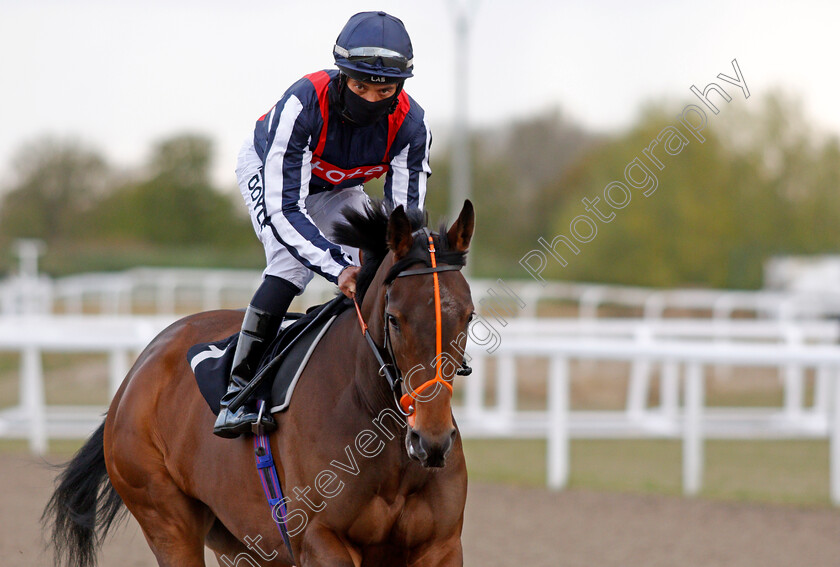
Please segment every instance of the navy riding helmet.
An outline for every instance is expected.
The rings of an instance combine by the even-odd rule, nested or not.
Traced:
[[[373,83],[400,83],[413,75],[413,51],[411,41],[402,21],[382,11],[358,13],[351,17],[338,36],[333,52],[336,65],[344,74],[356,80]]]

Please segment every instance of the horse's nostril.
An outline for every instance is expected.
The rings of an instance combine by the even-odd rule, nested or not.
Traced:
[[[442,449],[443,457],[446,458],[449,454],[454,446],[457,435],[457,430],[453,428],[449,436],[443,444]]]
[[[447,457],[454,446],[457,435],[457,430],[453,428],[448,435],[444,433],[433,438],[424,437],[421,433],[413,429],[409,429],[408,433],[405,440],[409,456],[419,461],[426,467],[443,467]]]
[[[410,429],[406,438],[406,447],[410,456],[422,462],[426,460],[428,456],[427,450],[422,438],[418,432],[413,429]]]

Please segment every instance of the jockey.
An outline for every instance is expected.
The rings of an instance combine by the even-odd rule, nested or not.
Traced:
[[[266,347],[275,335],[294,296],[299,295],[316,273],[337,284],[341,292],[352,299],[359,268],[358,251],[333,243],[330,229],[346,206],[361,210],[369,200],[363,189],[363,183],[385,174],[384,197],[391,205],[420,208],[424,206],[431,140],[423,109],[402,89],[405,79],[413,76],[413,49],[402,21],[381,11],[358,13],[351,17],[338,36],[333,53],[337,70],[318,71],[298,80],[268,112],[257,120],[255,130],[240,150],[236,172],[239,186],[249,210],[254,228],[265,249],[267,264],[262,281],[246,311],[235,352],[230,380],[213,433],[230,439],[250,430],[257,419],[255,408],[246,403],[235,412],[228,411],[228,405],[253,377]],[[270,415],[263,415],[262,424],[270,431],[277,426]]]

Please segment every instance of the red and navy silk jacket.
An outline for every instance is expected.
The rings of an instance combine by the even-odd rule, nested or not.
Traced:
[[[254,148],[263,164],[264,190],[267,220],[276,237],[302,263],[334,283],[343,268],[351,264],[350,258],[335,244],[329,241],[315,225],[306,210],[305,199],[310,194],[359,185],[385,174],[384,197],[395,206],[422,208],[424,204],[427,178],[431,173],[429,162],[431,136],[423,109],[403,90],[399,95],[399,102],[394,113],[369,126],[357,128],[344,122],[337,112],[329,112],[330,83],[337,80],[338,70],[312,73],[293,84],[271,110],[257,121],[254,136]]]

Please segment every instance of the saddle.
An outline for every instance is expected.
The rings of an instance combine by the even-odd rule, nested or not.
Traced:
[[[268,366],[272,367],[265,378],[251,396],[250,400],[264,400],[271,412],[282,411],[289,407],[294,389],[313,351],[336,317],[352,304],[343,296],[338,296],[332,300],[309,309],[306,314],[296,313],[287,313],[278,334],[266,349],[257,371],[257,376]],[[200,392],[214,414],[219,415],[220,401],[227,388],[239,332],[228,337],[215,342],[195,344],[187,351],[187,359],[195,375]]]

